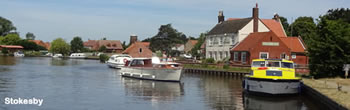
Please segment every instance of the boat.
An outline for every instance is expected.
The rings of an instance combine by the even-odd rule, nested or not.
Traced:
[[[125,77],[130,77],[134,78],[150,80],[165,81],[172,81],[179,82],[181,78],[182,70],[182,66],[181,68],[180,64],[173,62],[160,62],[159,58],[155,57],[151,58],[132,58],[128,61],[126,62],[125,66],[121,68],[121,75]]]
[[[84,53],[73,53],[68,57],[71,58],[78,59],[82,59],[87,58],[86,54]]]
[[[14,56],[17,57],[24,57],[25,55],[23,52],[19,51],[18,52],[14,52]]]
[[[114,68],[120,69],[120,68],[124,66],[127,61],[131,58],[131,56],[127,54],[115,54],[117,55],[113,55],[108,59],[107,64],[109,67]]]
[[[61,54],[55,54],[51,57],[56,58],[62,58],[64,56]]]
[[[249,75],[244,76],[243,85],[244,91],[245,91],[249,93],[260,93],[274,95],[282,95],[295,94],[300,93],[301,89],[301,81],[300,83],[301,78],[295,76],[295,72],[294,65],[293,61],[291,61],[283,59],[254,59],[253,61],[252,59],[251,71]]]

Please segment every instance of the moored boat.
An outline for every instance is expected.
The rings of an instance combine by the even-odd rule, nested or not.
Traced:
[[[56,58],[62,58],[64,56],[61,54],[55,54],[51,57]]]
[[[250,92],[254,92],[268,94],[276,95],[285,94],[295,94],[300,92],[300,78],[295,76],[295,71],[293,62],[288,60],[280,59],[256,59],[252,61],[251,69],[251,73],[250,74],[245,76],[243,82],[243,87],[245,91]]]
[[[86,54],[84,53],[73,53],[68,57],[71,58],[78,59],[82,59],[87,58]]]
[[[18,52],[14,52],[14,56],[17,57],[24,57],[25,55],[23,52],[19,51]]]
[[[108,59],[107,64],[109,67],[114,68],[121,69],[119,68],[124,67],[125,63],[131,58],[131,56],[126,54],[115,54],[117,55],[113,55]]]
[[[182,72],[182,67],[180,67],[180,64],[173,62],[160,62],[160,60],[156,58],[133,58],[126,62],[125,67],[122,67],[121,70],[121,74],[122,76],[135,78],[152,80],[167,81],[180,81]]]

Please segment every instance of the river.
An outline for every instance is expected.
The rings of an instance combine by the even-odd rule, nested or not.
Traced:
[[[318,105],[305,96],[277,97],[265,97],[250,95],[242,95],[241,78],[207,75],[201,75],[189,73],[184,73],[180,83],[172,82],[162,82],[136,79],[121,77],[118,70],[109,68],[105,65],[95,60],[69,59],[56,59],[41,57],[28,57],[20,58],[0,56],[0,109],[7,110],[19,110],[23,109],[30,110],[121,110],[210,110],[270,110],[319,110]],[[13,98],[30,99],[32,98],[43,99],[42,105],[28,104],[15,105],[13,104],[5,104],[5,98]]]

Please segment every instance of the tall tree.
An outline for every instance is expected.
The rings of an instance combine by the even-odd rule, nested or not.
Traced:
[[[0,37],[0,44],[5,45],[16,45],[21,39],[18,34],[12,33],[8,34],[6,36],[2,37]]]
[[[82,52],[84,49],[84,47],[82,39],[78,36],[77,36],[73,38],[70,43],[71,45],[71,49],[73,53]]]
[[[59,53],[65,55],[69,54],[70,50],[70,47],[68,43],[66,43],[66,41],[61,38],[56,38],[58,39],[53,40],[51,44],[50,51],[50,52],[55,53]]]
[[[309,42],[311,37],[316,35],[316,23],[315,25],[314,21],[312,17],[300,17],[296,19],[290,26],[291,30],[290,28],[291,33],[290,31],[291,36],[301,36],[304,41],[305,41],[306,45],[309,45]]]
[[[26,35],[26,39],[29,40],[35,40],[35,36],[36,37],[33,33],[29,32],[27,32]]]
[[[168,24],[164,25],[161,25],[159,29],[159,32],[155,36],[151,38],[150,43],[150,49],[153,51],[163,51],[167,52],[168,55],[172,47],[176,45],[174,44],[183,44],[186,40],[186,35],[182,34],[184,33],[179,32],[170,25],[172,24]]]
[[[330,20],[325,17],[320,17],[320,20],[317,26],[317,30],[318,36],[311,37],[311,41],[309,44],[308,50],[310,62],[310,66],[309,66],[311,74],[317,77],[329,77],[342,76],[342,70],[343,64],[349,64],[350,62],[350,24],[345,22],[345,21],[340,19],[336,20]]]
[[[199,57],[203,57],[205,56],[197,51],[201,49],[201,45],[205,42],[205,35],[208,33],[201,33],[199,38],[198,39],[197,45],[196,43],[193,48],[192,47],[191,52],[192,56]]]
[[[350,23],[350,9],[348,8],[344,9],[346,8],[338,8],[336,9],[330,9],[324,17],[326,17],[326,19],[333,20],[337,20],[339,19],[344,21],[348,23]]]
[[[10,33],[12,32],[10,31],[15,31],[16,29],[16,28],[9,19],[8,21],[7,19],[0,16],[0,36],[5,36]]]

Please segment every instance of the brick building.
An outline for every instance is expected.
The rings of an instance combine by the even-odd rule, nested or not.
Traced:
[[[122,52],[124,54],[128,54],[134,58],[140,57],[145,58],[151,58],[153,53],[149,48],[150,43],[148,42],[135,42]]]

